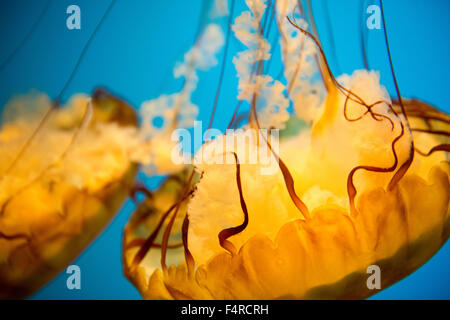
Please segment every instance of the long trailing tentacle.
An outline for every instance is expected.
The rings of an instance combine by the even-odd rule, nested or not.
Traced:
[[[86,129],[92,118],[93,112],[93,108],[90,98],[86,105],[86,108],[80,124],[76,129],[68,145],[60,155],[51,163],[46,167],[35,177],[29,182],[22,186],[17,190],[14,193],[11,197],[12,198],[16,197],[20,193],[31,185],[42,179],[49,170],[59,164],[62,160],[66,158],[73,145],[75,144],[80,135]]]
[[[37,30],[38,26],[41,22],[51,3],[51,0],[47,0],[47,1],[44,6],[37,18],[25,36],[14,49],[0,65],[0,73],[6,67],[27,42],[36,30]]]
[[[173,225],[175,221],[175,219],[182,203],[181,199],[182,199],[186,198],[189,193],[193,191],[192,189],[191,191],[191,184],[195,171],[192,167],[192,171],[180,196],[180,201],[177,202],[174,213],[173,213],[171,218],[164,232],[163,237],[161,248],[161,263],[163,270],[167,270],[166,262],[167,248],[169,239]]]
[[[349,99],[357,103],[367,106],[367,104],[363,99],[340,84],[335,78],[331,70],[324,53],[323,49],[318,40],[313,34],[302,28],[295,23],[294,19],[292,19],[288,16],[286,16],[287,19],[291,24],[293,26],[300,31],[314,42],[316,46],[319,50],[320,56],[322,63],[318,64],[323,67],[319,69],[324,69],[322,73],[323,73],[323,80],[326,87],[328,82],[332,82],[344,95],[350,95]]]
[[[277,162],[282,173],[284,181],[285,181],[285,185],[292,201],[297,208],[305,219],[309,219],[310,215],[309,210],[305,203],[300,199],[295,190],[293,177],[288,168],[283,161],[279,156],[273,149],[267,138],[266,140],[263,134],[262,136],[270,150]],[[254,93],[252,105],[250,113],[251,113],[256,124],[257,129],[260,130],[261,128],[257,117],[256,106],[256,101],[257,97]]]
[[[435,146],[428,151],[429,152],[424,152],[416,148],[415,151],[419,153],[421,155],[427,157],[431,155],[435,152],[440,151],[450,152],[450,144],[443,144]]]
[[[230,12],[227,25],[227,32],[226,36],[224,54],[222,60],[220,73],[213,106],[213,110],[212,110],[206,134],[205,140],[207,140],[214,118],[217,107],[220,94],[225,71],[228,53],[229,49],[229,45],[231,32],[231,27],[235,4],[235,0],[232,0]]]
[[[189,219],[188,214],[186,214],[182,225],[182,244],[183,242],[185,260],[187,265],[188,271],[188,275],[192,277],[193,273],[195,265],[195,261],[188,247],[188,237],[189,223]]]
[[[306,4],[309,24],[311,25],[312,31],[319,44],[320,44],[318,37],[319,37],[317,28],[315,23],[312,5],[311,0],[307,0]],[[315,55],[315,59],[318,66],[320,75],[327,91],[329,91],[329,83],[327,80],[326,70],[323,70],[322,65],[320,61],[321,57],[316,54]]]
[[[381,100],[377,101],[366,107],[367,109],[363,114],[358,117],[354,118],[349,118],[348,114],[347,113],[348,102],[351,96],[347,95],[346,94],[346,99],[344,103],[343,113],[346,120],[350,122],[354,122],[359,120],[361,119],[368,114],[370,114],[373,119],[377,121],[386,120],[391,124],[391,131],[393,131],[395,127],[395,124],[393,120],[389,117],[378,113],[373,111],[372,109],[376,106],[380,104],[386,104],[389,108],[390,111],[398,117],[395,111],[390,103],[384,100]]]
[[[328,1],[324,1],[324,7],[325,19],[327,28],[327,32],[329,36],[329,38],[331,53],[334,59],[335,63],[335,69],[338,74],[341,74],[340,69],[338,57],[336,51],[336,47],[331,20],[330,15],[330,10],[328,6]]]
[[[134,270],[144,258],[150,249],[153,245],[165,221],[170,214],[177,206],[188,198],[193,192],[192,190],[186,194],[182,197],[175,203],[170,206],[162,215],[156,227],[152,233],[148,236],[144,243],[141,244],[140,248],[134,257],[132,261],[131,266],[132,270]]]
[[[394,172],[398,165],[398,158],[395,149],[396,144],[405,133],[405,126],[393,107],[387,101],[381,101],[388,105],[390,110],[399,121],[401,125],[401,133],[392,141],[391,148],[395,159],[393,167],[386,168],[367,166],[356,166],[348,175],[347,187],[351,211],[356,212],[354,200],[356,196],[356,188],[354,187],[353,178],[355,172],[362,169],[375,172]],[[387,119],[389,118],[372,112],[372,107],[380,102],[376,102],[375,104],[369,105],[360,97],[356,94],[343,86],[336,80],[331,71],[322,48],[317,39],[311,33],[295,24],[288,16],[287,18],[290,23],[299,30],[314,41],[320,52],[324,66],[328,72],[329,78],[346,97],[344,112],[346,119],[350,119],[346,115],[346,108],[348,99],[364,106],[368,109],[367,112],[370,113],[375,120],[379,117]],[[388,190],[391,190],[405,174],[412,162],[414,152],[410,150],[409,157],[400,167],[395,173],[388,186]],[[406,120],[406,127],[410,130],[404,107],[402,107],[402,112]],[[392,128],[394,127],[392,119],[390,121]],[[398,86],[396,86],[398,95],[399,95]],[[412,141],[410,146],[414,148]]]
[[[278,163],[281,172],[282,172],[285,185],[292,200],[294,204],[303,216],[305,219],[309,219],[310,215],[307,207],[297,194],[295,190],[294,183],[291,173],[278,154],[274,151],[269,142],[265,137],[262,137],[276,159]],[[260,130],[261,128],[258,119],[256,108],[256,103],[258,99],[258,95],[256,91],[253,94],[249,116],[249,122],[251,127]],[[257,65],[257,70],[258,74],[262,72],[263,68],[263,61],[259,61]],[[263,28],[260,27],[260,33],[262,33]]]
[[[242,210],[244,214],[244,220],[242,224],[238,226],[225,229],[221,231],[218,235],[219,242],[222,247],[233,255],[237,253],[235,246],[227,239],[234,235],[235,235],[243,231],[247,227],[249,220],[248,210],[243,194],[241,181],[240,166],[239,159],[236,153],[234,151],[233,153],[236,163],[236,182],[239,193],[240,203]]]
[[[361,51],[361,56],[362,54],[364,68],[369,71],[369,63],[367,51],[368,47],[368,35],[366,27],[364,23],[365,12],[364,7],[365,9],[365,0],[360,0],[360,8],[359,27],[360,31]]]
[[[58,108],[62,96],[65,92],[72,81],[92,41],[108,15],[112,8],[116,0],[112,0],[110,4],[107,8],[102,17],[83,48],[71,73],[68,78],[63,87],[60,91],[57,97],[50,107],[46,112],[31,135],[26,141],[5,171],[1,174],[0,179],[2,179],[15,167],[19,160],[31,144],[34,139],[44,126],[49,119],[51,114]]]
[[[397,95],[403,115],[405,119],[407,129],[411,132],[409,123],[408,119],[402,99],[395,73],[391,55],[387,31],[386,26],[382,0],[380,0],[380,5],[381,11],[386,45],[388,54],[388,58],[391,71]],[[394,175],[389,183],[388,190],[392,190],[405,174],[412,163],[414,158],[414,141],[412,138],[410,141],[410,147],[408,159],[403,163]]]
[[[347,189],[349,198],[349,202],[351,213],[353,216],[357,214],[356,206],[355,204],[355,200],[357,192],[353,181],[354,175],[358,170],[365,170],[371,172],[387,173],[392,172],[397,168],[398,162],[398,157],[395,148],[396,143],[403,137],[404,133],[404,126],[402,121],[401,124],[401,132],[393,141],[391,145],[391,149],[394,157],[394,162],[391,166],[386,168],[371,166],[367,166],[363,165],[353,168],[349,174],[347,180]]]

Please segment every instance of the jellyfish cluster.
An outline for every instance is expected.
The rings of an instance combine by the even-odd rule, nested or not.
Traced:
[[[367,286],[367,268],[376,264],[382,272],[381,288],[386,288],[408,275],[430,259],[448,239],[450,233],[449,206],[450,187],[448,154],[450,116],[423,101],[401,96],[389,50],[388,35],[384,24],[389,61],[397,94],[393,98],[380,82],[379,72],[367,68],[334,77],[317,34],[307,1],[285,0],[245,0],[246,10],[235,14],[235,0],[212,1],[210,21],[201,28],[193,45],[173,68],[174,77],[183,80],[182,90],[143,102],[139,112],[105,90],[97,90],[91,96],[75,95],[65,107],[55,105],[45,94],[30,94],[13,99],[5,109],[0,138],[0,153],[7,155],[0,160],[0,298],[25,296],[37,290],[79,254],[110,220],[127,196],[136,202],[136,208],[124,229],[122,249],[124,274],[146,299],[364,299],[377,292]],[[193,126],[199,109],[192,99],[202,73],[221,67],[218,87],[204,141],[189,163],[173,161],[179,151],[175,131]],[[238,79],[237,95],[232,100],[233,113],[225,133],[209,135],[218,104],[224,65],[228,59],[233,63]],[[139,169],[147,176],[164,175],[165,179],[157,189],[151,189],[135,178]],[[277,76],[267,72],[277,46],[282,71]],[[233,37],[242,44],[242,50],[233,57],[228,56],[229,43]],[[218,21],[227,21],[225,29]],[[217,58],[223,50],[223,61]],[[156,117],[162,122],[155,126]]]

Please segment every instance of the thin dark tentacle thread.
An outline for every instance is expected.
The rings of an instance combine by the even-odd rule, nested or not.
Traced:
[[[8,56],[5,60],[0,66],[0,73],[7,66],[27,42],[35,31],[36,31],[38,26],[42,20],[50,5],[51,1],[47,0],[47,1],[40,13],[38,17],[29,30],[25,36],[20,42]]]
[[[213,108],[207,130],[205,139],[206,141],[209,135],[209,131],[211,128],[215,114],[220,94],[225,71],[227,58],[229,49],[230,36],[231,32],[231,27],[235,4],[235,0],[232,0],[230,12],[228,21],[227,26],[227,32],[224,51],[220,73],[214,101]]]
[[[410,126],[401,95],[396,77],[392,60],[387,32],[383,7],[383,2],[384,1],[380,0],[380,5],[383,24],[383,27],[388,55],[389,62],[392,75],[397,95],[403,115],[404,115],[407,129],[411,132],[410,130]],[[409,156],[407,160],[403,163],[394,175],[391,180],[388,187],[389,190],[392,190],[405,174],[412,163],[414,158],[414,142],[412,138],[410,144]]]
[[[53,111],[58,108],[60,100],[63,94],[68,87],[76,73],[84,57],[87,50],[91,43],[104,21],[107,16],[111,10],[116,0],[112,0],[96,27],[83,48],[77,61],[68,79],[50,108],[46,112],[34,131],[24,144],[12,162],[3,173],[2,177],[6,174],[10,172],[24,153],[30,144],[34,139],[38,133],[48,120]]]

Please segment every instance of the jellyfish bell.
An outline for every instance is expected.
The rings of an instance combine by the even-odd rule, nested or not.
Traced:
[[[112,218],[128,194],[138,166],[130,160],[129,154],[135,135],[137,119],[133,109],[125,102],[102,89],[97,89],[91,97],[79,94],[72,97],[66,105],[56,107],[44,93],[34,92],[12,98],[4,110],[3,124],[0,134],[1,147],[0,173],[0,298],[20,298],[30,295],[46,283],[72,261],[101,231]],[[44,114],[49,114],[43,123]]]
[[[273,299],[278,298],[301,299],[322,299],[365,298],[378,291],[367,288],[367,268],[372,265],[380,266],[383,289],[409,274],[429,259],[448,240],[449,232],[448,206],[450,187],[448,177],[449,169],[445,154],[437,152],[429,156],[417,155],[407,173],[392,190],[387,187],[395,172],[361,172],[355,175],[356,196],[355,211],[351,211],[347,186],[349,172],[359,163],[381,167],[390,165],[393,161],[391,146],[400,129],[391,130],[391,122],[371,119],[355,130],[343,115],[343,100],[337,99],[340,109],[335,120],[329,121],[319,133],[314,131],[323,119],[319,117],[312,126],[299,130],[297,134],[280,142],[280,155],[289,169],[295,182],[295,190],[309,209],[310,217],[306,219],[294,204],[286,188],[282,172],[271,175],[262,175],[259,169],[262,165],[239,162],[239,177],[236,164],[219,164],[209,161],[195,165],[198,181],[192,189],[193,193],[184,200],[176,218],[178,226],[173,228],[168,246],[183,239],[182,217],[189,220],[185,247],[167,248],[167,267],[161,268],[161,250],[153,245],[138,263],[132,264],[139,249],[135,238],[146,240],[169,207],[179,202],[184,184],[179,182],[169,201],[160,194],[168,190],[166,184],[145,204],[165,202],[165,207],[158,210],[150,210],[152,217],[135,224],[142,211],[135,213],[125,233],[124,244],[124,259],[126,273],[146,299]],[[219,235],[225,230],[243,225],[245,216],[242,198],[248,215],[248,222],[242,230],[226,239],[234,250],[224,244]],[[409,139],[413,138],[419,143],[414,134],[397,145],[396,149],[400,163],[408,157]],[[441,143],[438,137],[429,136],[420,141],[421,148],[428,150]],[[171,211],[161,227],[156,243],[161,243],[164,231],[170,219]],[[424,123],[425,119],[409,114],[411,123]],[[434,109],[426,109],[429,113],[445,119],[448,117]],[[239,152],[249,148],[235,148],[238,159],[245,159],[245,154]],[[369,101],[369,98],[355,88],[355,92]],[[335,124],[340,128],[342,134],[336,135]],[[196,261],[194,267],[186,261]],[[239,189],[237,180],[242,182]]]
[[[449,116],[426,103],[413,99],[393,100],[380,82],[379,74],[373,71],[358,70],[335,79],[329,68],[322,50],[315,37],[294,21],[284,17],[297,6],[297,1],[276,1],[276,7],[284,72],[288,83],[283,87],[269,76],[261,74],[262,66],[270,56],[263,25],[265,1],[246,1],[250,10],[239,15],[233,26],[236,35],[248,48],[233,59],[239,78],[239,98],[250,103],[249,123],[239,135],[258,136],[261,128],[281,128],[279,150],[273,150],[266,139],[241,139],[229,149],[221,150],[222,142],[234,134],[229,132],[204,144],[198,152],[203,158],[178,176],[176,189],[165,184],[142,204],[132,217],[124,232],[123,256],[125,273],[146,299],[362,299],[379,292],[367,286],[368,267],[375,265],[381,269],[381,289],[386,288],[411,273],[431,258],[448,239],[450,233],[449,210],[450,187],[448,157]],[[279,170],[269,175],[260,174],[264,163],[247,163],[247,154],[268,146],[270,152],[265,154],[276,161]],[[279,96],[279,92],[289,92],[295,112],[286,119],[285,101]],[[321,73],[322,87],[310,82],[314,72]],[[232,162],[213,161],[231,154]],[[172,199],[160,208],[161,199]],[[318,61],[315,71],[311,61]]]

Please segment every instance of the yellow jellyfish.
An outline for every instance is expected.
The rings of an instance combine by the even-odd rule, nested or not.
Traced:
[[[406,276],[422,265],[447,241],[450,232],[449,213],[449,165],[447,156],[450,116],[416,99],[391,99],[375,71],[360,70],[334,79],[319,43],[308,30],[306,20],[288,16],[304,14],[297,1],[277,0],[272,8],[281,36],[280,42],[286,85],[262,73],[264,62],[270,59],[270,49],[263,17],[268,5],[263,0],[247,2],[249,9],[236,18],[232,28],[236,37],[248,48],[233,59],[239,78],[239,100],[248,102],[251,106],[248,125],[207,142],[197,151],[194,162],[168,177],[162,186],[141,203],[124,230],[123,249],[124,273],[146,299],[353,299],[365,298],[377,292],[368,286],[368,268],[375,265],[381,272],[381,290]],[[274,144],[270,137],[277,128],[281,129],[280,142]],[[285,113],[289,98],[296,114]],[[320,84],[312,79],[315,73],[322,75]],[[229,126],[237,120],[236,111]],[[260,133],[265,127],[270,134]],[[249,161],[257,153],[257,161]]]
[[[34,92],[11,99],[5,108],[0,136],[0,240],[0,298],[20,298],[28,296],[46,283],[72,261],[93,240],[112,218],[129,192],[137,167],[130,159],[130,149],[136,136],[137,119],[134,110],[124,102],[99,88],[90,96],[78,94],[73,96],[66,106],[55,106],[44,93]]]

